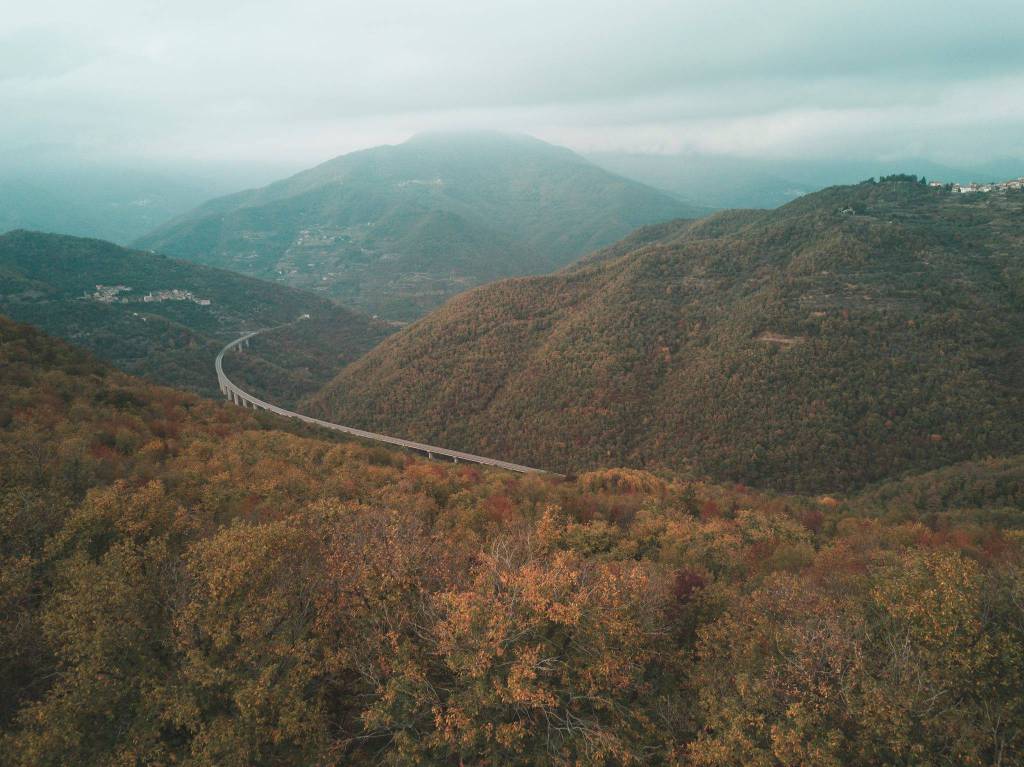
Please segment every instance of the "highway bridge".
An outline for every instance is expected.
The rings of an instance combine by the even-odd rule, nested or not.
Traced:
[[[229,351],[247,349],[250,338],[275,328],[266,328],[246,333],[225,346],[218,354],[215,360],[215,367],[220,391],[233,403],[242,407],[262,410],[288,418],[293,418],[312,425],[366,439],[412,450],[426,455],[430,458],[444,457],[457,462],[472,463],[495,467],[518,473],[537,473],[552,474],[543,470],[495,459],[394,437],[329,422],[282,408],[251,395],[232,382],[223,371],[223,359]]]

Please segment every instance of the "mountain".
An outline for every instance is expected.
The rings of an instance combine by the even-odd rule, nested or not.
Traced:
[[[752,159],[691,154],[661,155],[617,152],[605,152],[588,155],[589,159],[597,165],[610,171],[668,191],[682,199],[701,200],[703,204],[717,208],[774,208],[789,202],[802,195],[828,185],[794,181],[784,175],[786,169],[767,166],[764,162]]]
[[[459,291],[502,277],[551,271],[596,248],[615,241],[640,225],[708,212],[657,190],[606,172],[568,150],[525,136],[491,133],[421,134],[403,144],[350,153],[268,186],[214,200],[136,241],[140,247],[325,293],[346,303],[395,320],[412,320]]]
[[[339,306],[321,296],[219,270],[141,251],[132,251],[104,241],[15,230],[0,236],[0,311],[88,349],[125,370],[164,383],[211,395],[218,391],[212,361],[221,347],[245,330],[293,323],[277,332],[255,338],[248,356],[229,359],[229,374],[279,401],[290,402],[317,389],[350,361],[369,349],[391,330],[384,325]],[[311,318],[293,322],[304,313]]]
[[[61,198],[54,192],[20,178],[0,178],[0,231],[19,229],[51,230],[56,227],[64,227],[66,231],[73,231],[80,234],[94,234],[98,226],[91,212],[71,200]]]
[[[1017,177],[1024,174],[1024,158],[1002,158],[980,165],[953,167],[920,157],[907,157],[880,159],[833,158],[825,159],[815,157],[777,159],[692,152],[675,154],[651,154],[620,152],[588,153],[587,159],[607,170],[669,192],[683,200],[696,200],[714,208],[775,208],[805,194],[832,186],[856,183],[864,179],[885,176],[895,167],[911,169],[918,175],[948,183],[987,182]]]
[[[32,329],[0,317],[0,737],[5,765],[353,765],[679,765],[681,756],[704,767],[780,763],[833,764],[994,764],[1024,749],[1021,498],[1024,494],[1024,461],[957,467],[955,472],[882,489],[880,518],[858,519],[857,499],[782,497],[621,469],[598,470],[569,481],[427,460],[138,381]],[[985,499],[1009,504],[1004,528],[970,514]],[[957,705],[934,705],[936,694]]]
[[[973,458],[1024,453],[1024,192],[963,195],[898,179],[825,189],[772,211],[733,211],[644,230],[556,275],[508,280],[467,293],[393,337],[348,367],[307,406],[333,420],[565,472],[603,465],[657,466],[785,490],[833,491]]]

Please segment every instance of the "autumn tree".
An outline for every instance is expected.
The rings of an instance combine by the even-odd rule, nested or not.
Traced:
[[[665,749],[663,725],[670,706],[658,700],[660,666],[656,649],[660,628],[647,574],[636,564],[588,562],[569,550],[539,550],[525,540],[496,542],[479,560],[466,587],[445,590],[433,599],[438,616],[429,636],[441,664],[442,677],[420,682],[425,698],[418,704],[431,712],[432,729],[416,741],[407,743],[409,760],[521,765],[624,764],[649,762]]]

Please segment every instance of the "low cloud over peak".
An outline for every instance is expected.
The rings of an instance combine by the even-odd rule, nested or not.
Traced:
[[[764,156],[855,154],[866,156],[925,154],[946,162],[980,162],[995,156],[1024,155],[1024,51],[1024,8],[1015,0],[952,7],[932,2],[825,4],[793,0],[769,4],[740,0],[714,4],[641,0],[628,6],[608,0],[543,3],[386,0],[376,4],[311,0],[295,2],[145,3],[99,0],[86,6],[61,0],[24,5],[6,14],[0,58],[0,94],[6,113],[0,128],[0,151],[6,155],[60,150],[92,159],[129,156],[166,162],[220,159],[265,163],[268,157],[300,165],[363,146],[402,140],[419,131],[454,127],[520,130],[585,151],[691,151]]]

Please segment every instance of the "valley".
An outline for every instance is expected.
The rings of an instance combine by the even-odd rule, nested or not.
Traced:
[[[0,316],[0,521],[10,533],[0,541],[4,577],[0,581],[0,728],[5,758],[18,767],[50,763],[264,762],[378,764],[382,756],[442,765],[475,753],[521,765],[614,749],[624,762],[672,763],[676,752],[720,767],[762,758],[773,727],[793,727],[792,706],[828,701],[828,710],[800,723],[796,738],[811,740],[826,723],[842,724],[826,751],[838,763],[877,762],[893,751],[985,762],[999,747],[1024,745],[1019,719],[1021,540],[1024,458],[964,463],[850,494],[822,497],[772,493],[629,469],[601,469],[569,479],[426,459],[257,410],[234,408],[127,376],[74,348]],[[955,696],[959,704],[920,726],[897,640],[912,648],[915,671]],[[820,685],[822,658],[843,668],[844,699]],[[586,723],[586,733],[548,725],[567,715]],[[494,737],[490,724],[509,721],[515,736]],[[423,735],[401,745],[395,741],[410,725]],[[1009,723],[992,736],[992,718]],[[885,717],[871,705],[883,695]]]
[[[15,230],[0,237],[0,312],[38,326],[95,353],[126,371],[210,396],[217,392],[216,379],[210,374],[212,361],[220,348],[242,330],[289,322],[306,313],[310,320],[275,336],[275,343],[264,346],[245,360],[246,377],[256,389],[290,404],[318,389],[347,363],[369,349],[394,329],[313,294],[215,269],[126,249],[103,241]]]
[[[882,763],[894,754],[983,764],[1001,749],[1024,747],[1020,615],[1024,530],[1024,230],[1024,190],[959,195],[898,176],[820,191],[775,210],[729,211],[647,225],[549,275],[504,278],[464,292],[413,323],[380,321],[314,292],[95,240],[19,231],[0,236],[0,309],[73,342],[76,347],[0,315],[0,620],[0,758],[17,767],[65,763],[218,764],[680,764],[720,767],[766,761],[780,727],[801,744],[835,731],[814,753],[835,764]],[[906,651],[916,674],[957,699],[957,706],[921,718],[919,699],[906,683]],[[842,695],[821,685],[821,663],[842,670]],[[314,250],[331,245],[308,229],[301,244]],[[793,720],[794,707],[823,707],[814,718]]]
[[[286,409],[255,397],[231,381],[222,367],[225,355],[235,351],[239,356],[248,350],[252,339],[258,336],[279,332],[281,328],[269,328],[264,330],[249,332],[228,344],[217,355],[214,365],[220,391],[234,404],[241,407],[265,411],[284,418],[293,419],[324,429],[357,437],[368,441],[381,443],[410,450],[432,459],[449,459],[454,463],[467,463],[493,467],[520,474],[539,473],[549,473],[539,469],[441,447],[420,443],[328,422]],[[305,316],[298,321],[309,318]]]
[[[124,369],[209,395],[226,388],[209,370],[220,348],[245,332],[250,353],[232,358],[239,397],[357,431],[470,456],[491,455],[506,463],[572,474],[614,463],[787,490],[835,492],[963,461],[1021,452],[1023,434],[1011,413],[1021,406],[1020,327],[1020,191],[1011,188],[990,195],[961,195],[898,176],[808,195],[776,211],[733,211],[647,226],[548,277],[518,278],[472,290],[405,330],[348,310],[323,296],[100,242],[15,231],[0,239],[0,309],[94,350]],[[326,243],[307,228],[301,243],[315,249]],[[954,424],[942,415],[951,409],[973,415]]]
[[[669,0],[523,2],[278,0],[156,3],[50,0],[4,6],[0,35],[0,767],[1024,767],[1024,4]]]

